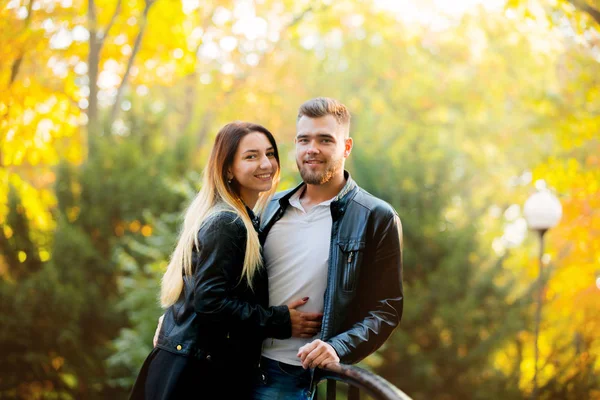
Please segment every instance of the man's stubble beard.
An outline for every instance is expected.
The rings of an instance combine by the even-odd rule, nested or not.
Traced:
[[[339,159],[334,159],[330,161],[326,164],[326,169],[322,173],[316,172],[310,172],[308,168],[304,168],[303,161],[301,165],[297,160],[297,165],[301,175],[302,180],[307,184],[316,185],[321,185],[327,183],[337,173],[343,168],[343,164],[344,158],[340,157]]]

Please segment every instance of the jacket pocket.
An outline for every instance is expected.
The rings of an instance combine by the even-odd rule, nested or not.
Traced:
[[[340,264],[342,272],[342,279],[341,286],[343,291],[350,292],[355,290],[364,253],[365,242],[357,240],[348,240],[350,241],[338,242],[341,251],[340,254],[341,260]]]

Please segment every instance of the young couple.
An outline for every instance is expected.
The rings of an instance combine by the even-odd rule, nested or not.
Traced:
[[[349,136],[350,114],[344,105],[330,98],[314,98],[300,106],[297,120],[296,159],[303,183],[291,190],[274,195],[280,172],[279,154],[272,134],[260,125],[243,122],[229,123],[218,133],[204,176],[202,188],[187,210],[180,237],[162,281],[161,301],[166,310],[155,347],[144,363],[130,398],[151,399],[179,399],[189,397],[207,399],[311,399],[317,380],[314,368],[337,362],[355,364],[379,348],[400,322],[403,305],[402,274],[402,234],[400,220],[391,206],[361,189],[344,169],[344,164],[352,149],[353,141]]]

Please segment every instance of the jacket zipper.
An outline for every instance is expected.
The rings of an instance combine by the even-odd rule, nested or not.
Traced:
[[[324,301],[324,307],[323,316],[325,317],[328,313],[330,306],[330,287],[332,276],[331,278],[333,267],[333,259],[332,254],[334,239],[336,232],[334,232],[334,227],[332,224],[332,229],[330,242],[329,257],[329,261],[327,277],[327,284]],[[325,324],[322,324],[320,339],[324,341],[325,333]],[[337,231],[337,227],[335,227],[335,231]]]
[[[354,251],[351,250],[348,255],[347,259],[347,263],[346,267],[343,272],[344,279],[343,282],[343,288],[344,290],[348,290],[350,285],[349,284],[351,272],[351,268],[352,261],[354,257]]]

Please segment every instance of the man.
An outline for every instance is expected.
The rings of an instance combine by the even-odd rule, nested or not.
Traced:
[[[320,338],[292,338],[284,340],[268,339],[263,344],[260,378],[255,387],[255,399],[307,399],[313,396],[314,369],[334,362],[357,363],[380,347],[400,322],[403,306],[402,271],[402,235],[400,219],[390,205],[359,188],[344,169],[344,164],[353,147],[353,140],[349,136],[350,114],[344,105],[331,98],[314,98],[300,106],[297,120],[296,159],[303,183],[294,189],[275,195],[262,217],[265,262],[269,279],[269,302],[271,306],[286,304],[300,296],[307,296],[311,299],[301,309],[306,312],[323,313]]]

